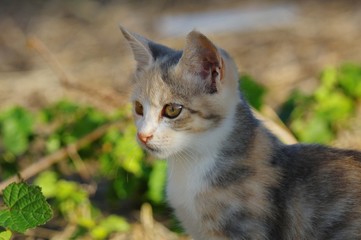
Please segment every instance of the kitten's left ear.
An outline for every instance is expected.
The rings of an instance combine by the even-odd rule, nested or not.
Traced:
[[[150,40],[147,39],[137,34],[130,32],[120,25],[120,29],[124,36],[126,38],[130,45],[132,49],[134,56],[134,57],[137,62],[137,71],[143,70],[145,69],[153,63],[154,59],[152,55],[152,53],[149,47]]]
[[[217,48],[206,36],[196,31],[191,31],[187,36],[186,45],[184,49],[183,54],[179,62],[178,67],[179,71],[185,71],[194,75],[198,79],[203,82],[206,86],[208,93],[215,93],[218,91],[217,86],[223,78],[223,61]]]

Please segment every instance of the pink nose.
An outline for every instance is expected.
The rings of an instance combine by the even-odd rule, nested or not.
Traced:
[[[153,138],[153,135],[149,134],[150,135],[139,133],[137,133],[137,135],[139,139],[142,143],[147,144],[147,142]]]

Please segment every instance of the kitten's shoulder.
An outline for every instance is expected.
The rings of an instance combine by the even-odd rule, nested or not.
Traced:
[[[361,169],[361,151],[352,150],[335,148],[316,144],[295,144],[291,145],[283,145],[273,154],[272,163],[284,170],[285,173],[291,178],[298,178],[296,177],[304,178],[311,174],[318,172],[318,171],[331,165],[343,165],[343,167],[355,167]]]
[[[343,149],[337,148],[316,144],[294,144],[292,145],[285,145],[283,148],[283,152],[289,157],[298,159],[301,158],[311,159],[313,162],[316,159],[320,159],[320,161],[326,161],[339,160],[343,158],[351,158],[357,160],[361,160],[361,151],[347,149]]]

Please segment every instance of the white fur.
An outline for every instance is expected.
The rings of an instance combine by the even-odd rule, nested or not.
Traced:
[[[205,174],[214,166],[219,149],[232,128],[234,116],[234,109],[223,122],[221,126],[214,130],[191,137],[186,139],[189,150],[185,153],[176,154],[168,159],[168,173],[167,196],[171,206],[175,209],[177,217],[181,220],[182,224],[191,235],[196,239],[208,239],[203,234],[200,217],[201,215],[196,207],[196,203],[195,199],[196,195],[208,189],[208,184],[205,180]]]

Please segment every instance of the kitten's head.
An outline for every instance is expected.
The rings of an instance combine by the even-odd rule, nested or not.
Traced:
[[[217,132],[225,123],[225,119],[235,111],[235,106],[239,100],[238,83],[238,74],[236,68],[231,59],[224,50],[218,49],[206,36],[194,30],[188,34],[184,51],[177,51],[151,41],[143,37],[128,31],[121,27],[122,33],[128,41],[133,51],[137,66],[133,83],[133,92],[132,97],[135,120],[138,132],[137,139],[141,146],[157,157],[166,158],[183,154],[189,154],[193,151],[206,151],[208,142],[208,148],[212,147],[212,143],[222,138]]]

